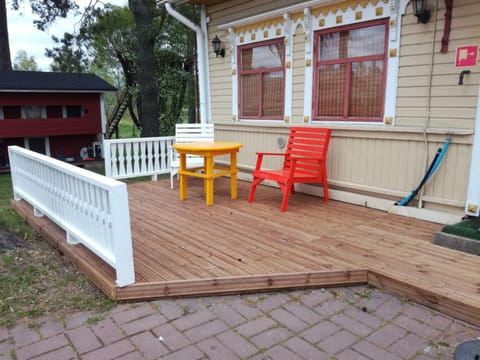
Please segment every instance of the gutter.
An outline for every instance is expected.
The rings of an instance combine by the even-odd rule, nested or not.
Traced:
[[[192,30],[196,32],[197,48],[198,72],[199,92],[200,122],[205,123],[209,122],[208,91],[209,87],[208,85],[207,72],[208,68],[207,63],[207,54],[206,50],[207,48],[206,33],[202,29],[172,7],[171,3],[167,1],[164,5],[167,13]],[[203,6],[202,11],[202,22],[205,18],[205,11]]]

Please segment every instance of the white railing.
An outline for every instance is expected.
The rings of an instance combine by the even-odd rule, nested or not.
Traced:
[[[49,157],[15,146],[8,147],[14,196],[16,201],[23,199],[32,205],[36,217],[45,215],[59,226],[65,230],[68,243],[73,244],[81,243],[101,258],[116,270],[116,281],[119,286],[124,286],[135,282],[127,187],[123,183]]]
[[[168,154],[169,149],[174,142],[174,136],[166,137],[134,138],[125,139],[104,140],[105,172],[106,176],[116,179],[120,179],[144,176],[151,176],[152,180],[156,180],[157,175],[170,173],[170,162]]]

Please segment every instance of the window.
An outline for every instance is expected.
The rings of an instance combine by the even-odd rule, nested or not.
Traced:
[[[42,106],[30,105],[28,106],[22,106],[22,118],[27,119],[40,119],[43,117],[42,110]]]
[[[69,118],[78,118],[82,117],[82,110],[81,106],[71,105],[67,106],[66,107],[66,117]]]
[[[318,120],[347,121],[382,121],[383,117],[388,39],[387,32],[387,21],[383,20],[324,31],[320,31],[315,34],[315,46],[313,119]]]
[[[285,57],[284,43],[282,38],[277,40],[246,45],[239,48],[239,117],[249,119],[283,119],[284,105],[285,69],[284,63]]]
[[[20,119],[21,117],[21,110],[20,106],[5,106],[3,107],[4,119]]]
[[[63,113],[62,106],[46,106],[47,118],[61,118],[63,117]]]

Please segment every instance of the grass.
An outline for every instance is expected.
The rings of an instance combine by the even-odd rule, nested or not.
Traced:
[[[24,246],[11,249],[0,249],[0,326],[12,326],[21,319],[32,319],[47,314],[53,314],[60,318],[69,313],[77,311],[92,311],[100,314],[112,308],[115,304],[96,288],[85,276],[74,269],[57,251],[52,248],[24,222],[22,218],[8,206],[12,195],[11,176],[3,173],[0,177],[0,227],[21,239]]]
[[[456,224],[452,225],[446,225],[442,230],[442,232],[460,236],[465,237],[476,240],[480,240],[480,218],[476,217],[470,217]]]

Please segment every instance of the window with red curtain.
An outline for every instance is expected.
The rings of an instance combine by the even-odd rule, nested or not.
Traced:
[[[315,44],[313,116],[313,120],[350,121],[383,121],[385,86],[388,40],[388,28],[387,19],[316,32],[315,37]]]
[[[284,67],[285,54],[284,41],[283,38],[272,41],[261,42],[240,47],[238,51],[238,59],[239,69],[238,73],[239,99],[239,117],[246,119],[283,119],[284,103],[285,65]]]

